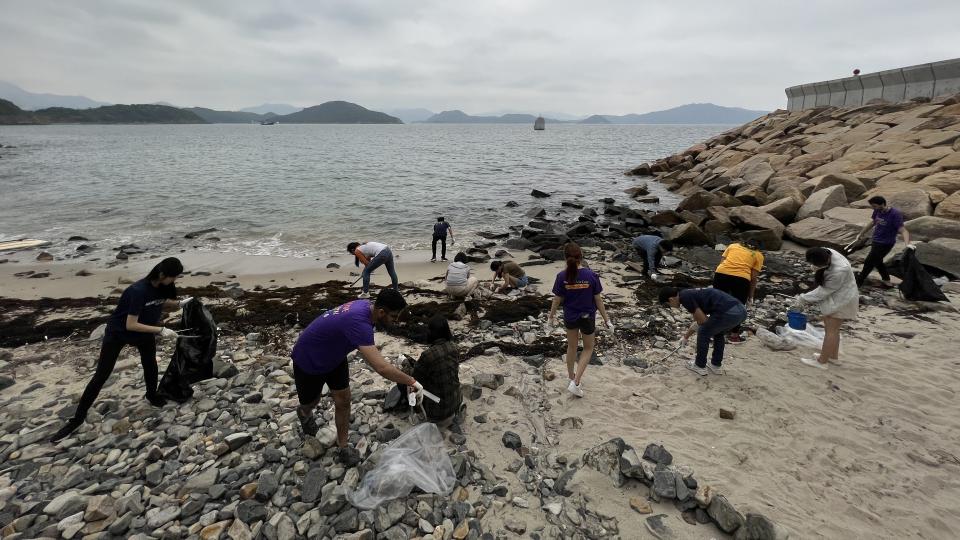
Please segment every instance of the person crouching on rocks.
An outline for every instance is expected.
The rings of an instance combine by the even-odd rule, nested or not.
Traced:
[[[361,263],[365,266],[362,272],[362,291],[360,298],[369,298],[370,275],[379,266],[384,265],[391,279],[393,288],[398,289],[398,278],[395,269],[394,257],[391,250],[387,245],[376,242],[368,242],[362,243],[352,242],[347,245],[347,251],[355,257],[355,266],[359,267]]]
[[[440,398],[439,404],[427,398],[423,400],[423,407],[428,419],[442,427],[454,420],[462,405],[462,396],[459,375],[460,356],[447,320],[443,315],[436,315],[428,321],[428,340],[431,346],[421,354],[413,368],[413,377],[422,384],[425,389]]]
[[[305,435],[315,436],[319,428],[313,412],[319,403],[324,385],[329,387],[334,401],[335,420],[340,461],[352,467],[360,458],[357,450],[347,447],[351,408],[347,355],[356,349],[371,368],[386,379],[412,388],[411,392],[419,392],[423,387],[412,377],[404,373],[385,360],[375,345],[374,336],[375,328],[383,329],[391,326],[407,304],[397,289],[385,288],[378,294],[375,303],[362,299],[343,304],[320,315],[300,334],[291,352],[295,385],[300,405],[296,412]]]
[[[503,261],[499,261],[495,260],[490,263],[490,269],[495,273],[491,285],[491,289],[496,289],[496,281],[501,278],[503,283],[497,292],[505,293],[512,288],[519,289],[525,287],[529,284],[529,279],[524,270],[515,262],[511,260]]]
[[[113,370],[120,353],[125,346],[133,346],[139,350],[146,390],[145,397],[154,407],[162,407],[167,401],[157,394],[158,370],[156,355],[156,337],[175,339],[177,335],[176,331],[158,325],[163,309],[178,309],[191,299],[176,300],[175,280],[184,272],[180,259],[169,257],[156,264],[146,277],[132,284],[123,291],[117,306],[109,317],[102,343],[95,373],[83,392],[73,417],[51,438],[51,442],[57,442],[65,438],[82,425],[90,409]]]
[[[858,317],[859,303],[859,290],[854,272],[849,262],[841,253],[828,248],[816,247],[808,249],[805,255],[806,261],[816,268],[815,281],[818,287],[811,291],[800,295],[796,298],[797,304],[818,302],[824,325],[824,336],[821,352],[814,354],[812,358],[801,358],[802,363],[825,370],[828,362],[838,360],[840,340],[840,329],[844,320],[854,320]]]
[[[696,359],[688,362],[686,367],[700,376],[705,376],[711,373],[718,375],[723,375],[722,365],[726,333],[746,320],[747,314],[745,306],[732,296],[715,288],[701,288],[679,289],[675,287],[664,287],[659,290],[659,302],[675,308],[683,308],[690,312],[695,322],[686,332],[680,343],[680,348],[685,347],[693,332],[697,333]],[[712,339],[714,346],[710,366],[707,365],[707,354]]]
[[[642,235],[633,239],[632,245],[637,251],[642,261],[643,275],[652,278],[656,280],[657,272],[663,258],[666,253],[672,252],[673,248],[672,242],[655,235]]]
[[[549,326],[554,326],[556,310],[562,302],[567,341],[566,361],[569,379],[568,391],[578,397],[583,397],[582,384],[582,376],[593,355],[596,329],[595,318],[598,310],[609,330],[613,331],[613,326],[606,312],[601,294],[602,286],[598,275],[589,268],[581,268],[582,256],[581,248],[577,244],[570,242],[563,247],[567,268],[557,274],[553,289],[554,297],[548,317]],[[577,363],[577,349],[582,337],[583,349]]]
[[[479,281],[476,277],[472,275],[472,271],[468,263],[467,255],[461,252],[454,257],[454,262],[449,265],[444,278],[445,286],[445,292],[449,295],[455,298],[467,298],[476,290],[479,285]]]

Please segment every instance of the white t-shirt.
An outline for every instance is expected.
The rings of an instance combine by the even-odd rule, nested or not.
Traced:
[[[461,286],[466,285],[471,271],[470,267],[466,263],[454,262],[448,266],[446,284],[449,286]]]
[[[373,260],[372,259],[383,250],[388,247],[384,244],[376,242],[367,242],[359,247],[360,251],[369,259]]]

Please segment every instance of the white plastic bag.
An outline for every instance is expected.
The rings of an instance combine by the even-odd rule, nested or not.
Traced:
[[[758,327],[756,333],[757,338],[769,349],[777,351],[786,351],[795,349],[797,345],[790,337],[776,334],[765,329],[766,328]]]
[[[374,509],[387,500],[407,496],[415,486],[428,493],[447,494],[454,488],[457,480],[445,445],[437,426],[431,423],[423,423],[411,429],[389,444],[382,454],[376,467],[367,473],[356,490],[347,493],[347,500],[356,507],[362,509]]]
[[[798,330],[785,326],[780,326],[776,328],[777,335],[800,347],[806,347],[816,349],[821,349],[823,344],[824,330],[821,328],[808,323],[805,330]]]

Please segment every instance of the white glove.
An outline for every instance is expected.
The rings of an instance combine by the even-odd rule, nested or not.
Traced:
[[[423,397],[422,391],[423,387],[420,383],[415,381],[412,386],[413,390],[408,393],[408,402],[409,406],[414,407],[418,405],[422,401]]]
[[[179,301],[179,305],[181,308],[185,307],[186,304],[194,298],[192,297],[185,297],[185,298]]]
[[[609,320],[606,322],[606,326],[608,330],[612,333],[614,332],[615,328],[615,327],[611,320]]]
[[[914,250],[917,248],[917,244],[915,242],[911,242],[907,244],[906,249],[909,249]]]
[[[654,281],[657,281],[658,279],[658,274],[654,273],[650,274],[650,279]]]
[[[177,332],[169,328],[164,327],[159,334],[162,339],[175,339],[179,336]]]
[[[688,344],[688,340],[686,337],[682,337],[679,343],[679,348],[684,349],[682,348],[686,348]]]

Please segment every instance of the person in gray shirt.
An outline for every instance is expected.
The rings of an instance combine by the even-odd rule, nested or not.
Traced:
[[[642,235],[633,239],[632,244],[634,248],[638,251],[643,263],[643,274],[648,277],[651,273],[655,276],[660,263],[665,253],[671,252],[673,248],[672,242],[665,240],[661,237],[653,235]]]

